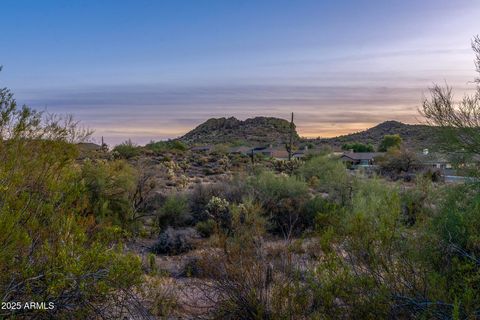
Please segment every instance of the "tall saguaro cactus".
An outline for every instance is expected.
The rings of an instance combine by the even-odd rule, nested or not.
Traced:
[[[288,152],[288,160],[290,161],[292,157],[293,145],[293,140],[294,120],[294,114],[292,111],[291,116],[290,128],[289,137],[289,142],[286,148]]]

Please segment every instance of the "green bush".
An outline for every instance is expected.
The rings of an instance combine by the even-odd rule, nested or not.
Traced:
[[[176,255],[190,251],[193,247],[193,240],[197,237],[196,233],[194,229],[175,229],[168,227],[165,231],[161,233],[157,242],[152,246],[151,251],[156,254],[161,254]]]
[[[93,214],[97,209],[97,203],[91,196],[89,188],[82,180],[82,164],[77,162],[76,157],[78,153],[74,144],[76,137],[85,137],[71,118],[46,118],[28,107],[18,108],[12,94],[6,89],[0,89],[0,295],[3,301],[39,301],[54,302],[55,310],[17,310],[14,316],[12,310],[0,310],[0,318],[75,318],[82,319],[98,317],[124,317],[115,310],[104,311],[105,305],[115,299],[128,309],[132,301],[122,300],[120,293],[132,289],[141,282],[141,262],[138,257],[124,252],[121,240],[123,233],[121,228],[98,223]],[[115,191],[108,190],[111,196]]]
[[[412,226],[418,222],[426,222],[433,214],[434,204],[439,201],[440,197],[438,195],[435,197],[434,191],[440,194],[442,190],[439,188],[434,189],[434,186],[428,178],[417,177],[414,188],[407,188],[401,192],[402,218],[402,222],[409,226]]]
[[[380,181],[374,180],[358,183],[354,192],[351,205],[339,218],[328,214],[326,217],[340,220],[332,223],[334,227],[323,229],[319,243],[325,253],[321,258],[322,262],[317,270],[311,273],[312,278],[309,284],[317,302],[315,309],[321,314],[334,314],[342,315],[347,314],[356,319],[373,319],[388,318],[390,308],[393,304],[391,298],[402,291],[396,283],[409,283],[410,279],[404,279],[406,273],[401,263],[395,263],[405,252],[408,241],[401,238],[405,231],[399,222],[400,210],[400,198],[396,189],[390,188]],[[319,201],[321,206],[331,209],[330,205]],[[341,307],[337,303],[338,299],[345,302]],[[327,218],[327,227],[331,222]],[[404,259],[408,259],[408,255],[403,255]]]
[[[345,206],[351,199],[352,185],[352,177],[349,176],[343,163],[337,159],[325,156],[317,156],[305,162],[306,163],[297,170],[298,176],[309,182],[317,191],[327,193],[329,198]]]
[[[167,141],[158,141],[156,142],[152,141],[145,146],[146,148],[155,152],[158,153],[175,150],[178,151],[184,151],[188,149],[187,145],[184,143],[178,140],[169,140]]]
[[[480,251],[480,238],[478,232],[480,225],[480,185],[466,184],[450,188],[446,194],[441,206],[440,214],[436,215],[432,221],[432,231],[431,242],[427,244],[424,256],[432,268],[430,285],[432,289],[429,298],[433,301],[442,301],[453,311],[455,305],[462,318],[474,318],[480,309],[480,294],[478,290],[480,283],[480,265],[479,261]]]
[[[261,204],[270,222],[270,231],[288,237],[293,235],[306,227],[309,221],[302,211],[304,204],[309,197],[308,188],[306,183],[293,176],[277,175],[269,171],[265,171],[259,175],[250,179],[250,185],[252,189],[255,200]]]
[[[210,219],[207,220],[198,222],[195,226],[195,228],[199,234],[203,237],[207,238],[211,236],[213,233],[215,229],[215,224],[214,220]]]
[[[122,159],[129,159],[140,155],[141,151],[140,147],[136,145],[135,145],[130,139],[118,145],[116,145],[113,149],[113,153],[118,157]]]
[[[133,199],[137,184],[138,172],[124,160],[109,161],[111,162],[95,161],[89,161],[85,162],[81,169],[81,180],[85,189],[85,193],[88,197],[91,205],[88,209],[88,214],[93,214],[96,218],[98,222],[106,222],[116,224],[128,229],[134,216]]]
[[[198,184],[188,196],[190,209],[193,221],[194,224],[200,221],[205,221],[209,218],[206,209],[207,205],[213,196],[218,197],[226,200],[231,203],[241,203],[243,198],[248,192],[248,188],[244,177],[237,176],[226,182],[220,182],[206,185],[204,184]]]
[[[171,195],[165,199],[165,201],[159,210],[158,215],[158,225],[160,230],[164,230],[167,226],[178,227],[185,226],[186,224],[191,218],[190,212],[188,204],[188,200],[185,196],[181,195]]]
[[[316,196],[313,198],[308,200],[305,204],[303,210],[306,218],[306,222],[308,226],[315,226],[317,230],[322,230],[326,229],[330,227],[338,227],[344,217],[345,212],[345,208],[336,203],[329,200],[321,196]]]

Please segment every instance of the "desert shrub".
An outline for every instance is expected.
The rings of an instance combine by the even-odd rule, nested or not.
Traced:
[[[298,232],[307,224],[307,217],[303,214],[302,209],[305,202],[309,197],[307,184],[293,176],[279,175],[266,171],[256,177],[250,178],[250,184],[255,198],[262,206],[266,215],[267,215],[270,223],[270,231],[284,236],[289,237]]]
[[[198,278],[203,276],[203,273],[200,265],[199,264],[199,258],[197,257],[189,257],[186,261],[182,267],[182,269],[178,275],[178,276],[183,277],[188,277],[188,278],[192,277],[196,277]]]
[[[207,184],[198,184],[189,195],[189,203],[193,218],[193,222],[196,223],[200,221],[205,221],[209,218],[205,210],[208,203],[213,196],[218,197],[226,200],[231,203],[240,203],[248,191],[245,180],[241,175],[228,181],[215,183],[206,185]]]
[[[217,171],[215,169],[206,167],[204,168],[203,169],[203,174],[207,176],[213,175],[217,174]]]
[[[213,146],[213,151],[211,152],[215,155],[225,155],[229,153],[229,145],[225,144],[217,144]]]
[[[298,288],[301,296],[306,289],[312,299],[307,307],[316,315],[342,319],[347,313],[349,318],[420,318],[431,319],[474,318],[479,309],[480,297],[477,292],[479,268],[477,257],[480,253],[477,233],[480,209],[479,189],[475,184],[461,185],[433,191],[431,181],[418,179],[416,188],[401,191],[395,186],[373,179],[358,182],[353,192],[352,203],[348,208],[342,208],[343,212],[338,221],[327,220],[330,227],[320,229],[319,246],[324,254],[315,257],[318,261],[317,268],[307,271],[306,281]],[[323,199],[312,201],[313,211],[320,211],[328,203]]]
[[[337,233],[329,237],[330,248],[321,259],[323,262],[313,275],[309,283],[317,296],[321,298],[317,306],[321,313],[334,314],[348,314],[355,318],[413,318],[450,319],[456,308],[461,316],[472,314],[472,309],[464,313],[467,305],[476,299],[467,283],[471,279],[462,272],[451,274],[451,278],[444,276],[452,270],[452,261],[447,254],[449,246],[438,246],[443,242],[430,230],[431,217],[439,222],[434,224],[445,238],[451,240],[454,227],[447,221],[460,221],[456,219],[451,220],[444,214],[437,215],[425,214],[419,215],[415,224],[404,223],[402,204],[405,200],[397,188],[376,180],[359,182],[352,198],[352,205],[342,220],[342,227],[328,232]],[[425,202],[427,210],[430,196],[421,195],[417,200]],[[334,302],[339,300],[344,302],[340,305]],[[465,225],[456,230],[465,230]],[[453,202],[445,201],[454,206]],[[428,190],[421,191],[430,194]]]
[[[229,207],[229,202],[226,200],[215,196],[211,198],[206,207],[206,213],[210,220],[214,221],[215,225],[217,229],[221,229],[226,233],[230,232],[231,228],[232,219]]]
[[[120,144],[115,146],[112,151],[118,158],[125,159],[129,159],[137,156],[140,155],[141,151],[140,147],[135,144],[134,144],[130,139]]]
[[[91,213],[97,210],[82,179],[82,164],[76,161],[77,151],[74,143],[86,137],[71,118],[47,117],[27,107],[18,108],[9,89],[0,89],[0,294],[3,301],[46,301],[55,303],[55,310],[0,310],[0,318],[89,318],[106,316],[105,307],[115,299],[121,307],[130,308],[134,302],[134,295],[130,294],[130,300],[121,300],[125,293],[141,282],[141,263],[139,258],[123,251],[121,228],[114,226],[110,227],[96,222]],[[122,308],[114,309],[107,308],[109,316],[116,317]]]
[[[165,201],[158,211],[157,215],[158,223],[160,230],[164,230],[168,226],[174,227],[178,227],[185,226],[187,222],[191,219],[190,212],[188,204],[188,200],[185,195],[174,194],[176,195],[171,195],[166,198]]]
[[[215,224],[214,220],[210,219],[207,220],[198,222],[195,226],[195,228],[199,234],[203,237],[207,238],[211,236],[213,233],[215,228]]]
[[[302,161],[297,159],[293,159],[289,161],[279,160],[273,160],[273,166],[276,172],[283,173],[291,174],[301,166]]]
[[[439,182],[443,181],[443,179],[442,174],[440,170],[428,169],[427,171],[423,173],[423,177],[424,177],[433,182]]]
[[[158,212],[158,211],[162,206],[165,202],[168,196],[162,193],[156,192],[151,192],[141,200],[143,201],[141,211],[144,212]],[[156,190],[151,190],[154,191]]]
[[[477,289],[480,284],[479,276],[480,272],[480,266],[478,258],[480,254],[480,243],[478,235],[480,216],[480,205],[479,186],[474,184],[466,184],[449,188],[441,204],[440,213],[433,218],[431,226],[431,241],[427,243],[424,255],[431,267],[430,276],[430,283],[431,289],[428,296],[428,301],[439,301],[433,307],[437,313],[443,312],[453,314],[454,308],[461,318],[475,318],[480,310],[480,295]]]
[[[206,314],[198,315],[203,317],[229,319],[258,319],[309,318],[311,311],[309,304],[311,291],[304,290],[297,276],[299,266],[286,247],[281,248],[279,254],[274,256],[270,255],[262,239],[265,234],[265,220],[261,214],[262,210],[260,206],[251,200],[237,206],[232,206],[232,232],[224,234],[220,231],[213,244],[224,250],[214,248],[206,250],[198,259],[197,264],[201,269],[202,279],[193,279],[191,286],[198,298],[194,300],[204,304],[198,310],[207,310]]]
[[[85,188],[85,192],[89,199],[91,205],[88,209],[87,214],[93,214],[99,222],[107,222],[119,225],[127,229],[132,220],[134,214],[133,199],[136,188],[137,177],[138,177],[136,170],[126,162],[121,160],[107,162],[96,162],[88,161],[83,164],[81,171],[81,178]]]
[[[328,156],[317,156],[305,162],[306,163],[297,170],[297,175],[307,181],[318,191],[327,193],[329,198],[345,206],[350,201],[352,189],[352,178],[349,176],[343,163],[335,159]]]
[[[314,226],[318,229],[322,230],[332,226],[338,226],[343,218],[345,213],[345,208],[338,204],[332,201],[321,196],[315,196],[306,202],[303,209],[306,221],[306,225],[310,227]]]
[[[441,198],[434,195],[434,191],[441,193],[440,187],[435,189],[430,179],[420,177],[416,179],[414,188],[406,188],[401,193],[402,217],[402,222],[410,226],[414,225],[418,221],[426,221],[433,213],[433,209],[435,202]]]
[[[314,308],[322,314],[344,315],[349,313],[349,317],[361,319],[372,318],[389,318],[391,298],[404,292],[396,284],[400,282],[415,286],[415,282],[407,271],[410,266],[397,263],[392,267],[393,260],[408,258],[407,250],[410,242],[402,238],[406,231],[399,222],[400,210],[400,198],[397,191],[387,186],[380,181],[374,180],[360,183],[354,193],[351,207],[346,211],[341,220],[338,228],[326,230],[328,243],[320,243],[326,254],[320,258],[322,262],[310,280],[309,285],[314,292],[315,300]],[[341,300],[341,304],[334,302]],[[340,244],[341,250],[337,249]]]
[[[169,140],[167,141],[152,141],[145,146],[148,150],[152,150],[156,153],[160,153],[168,151],[176,150],[177,151],[186,151],[189,147],[184,143],[178,140]]]
[[[194,189],[189,196],[189,203],[193,218],[194,222],[205,221],[209,218],[205,210],[208,203],[213,196],[221,196],[223,191],[220,185],[216,184],[207,185],[203,184],[198,184]]]
[[[141,293],[144,303],[152,315],[162,318],[167,318],[172,317],[179,306],[179,298],[171,279],[172,278],[158,277],[147,277],[144,285],[141,290]]]
[[[177,255],[188,251],[193,248],[193,240],[197,238],[197,234],[195,230],[191,228],[183,229],[175,229],[168,227],[165,231],[161,233],[157,242],[152,246],[151,250],[153,253],[160,254]]]

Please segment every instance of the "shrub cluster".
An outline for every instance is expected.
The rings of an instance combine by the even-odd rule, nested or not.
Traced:
[[[170,227],[161,233],[157,242],[151,249],[152,253],[160,254],[177,255],[188,251],[193,248],[193,240],[198,237],[196,231],[190,228],[182,229],[174,229]]]
[[[106,308],[110,316],[122,318],[126,309],[132,308],[135,297],[132,293],[127,300],[125,293],[138,285],[141,280],[140,258],[123,251],[122,240],[125,234],[124,229],[130,217],[129,204],[130,194],[135,178],[134,172],[127,164],[120,161],[105,163],[77,162],[78,151],[75,142],[83,141],[87,136],[71,118],[46,117],[28,107],[18,108],[9,89],[0,89],[0,295],[3,301],[46,301],[55,303],[55,310],[0,310],[0,318],[89,318],[106,316]],[[110,308],[106,306],[115,301],[122,308]]]

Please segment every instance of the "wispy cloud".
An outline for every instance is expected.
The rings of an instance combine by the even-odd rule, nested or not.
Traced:
[[[242,119],[263,115],[287,118],[290,112],[295,112],[299,131],[302,136],[330,136],[366,128],[382,121],[392,119],[408,122],[416,122],[417,108],[420,104],[424,89],[412,87],[358,87],[336,86],[240,86],[166,87],[150,86],[113,87],[86,89],[73,92],[53,91],[33,94],[24,102],[41,109],[46,105],[46,111],[54,113],[72,113],[85,125],[95,130],[97,137],[104,136],[115,144],[130,137],[141,144],[153,139],[161,139],[179,136],[210,117],[234,116]]]

